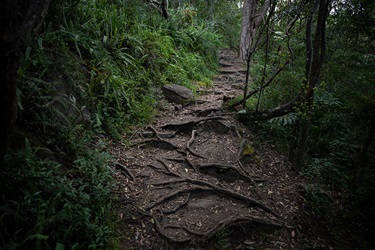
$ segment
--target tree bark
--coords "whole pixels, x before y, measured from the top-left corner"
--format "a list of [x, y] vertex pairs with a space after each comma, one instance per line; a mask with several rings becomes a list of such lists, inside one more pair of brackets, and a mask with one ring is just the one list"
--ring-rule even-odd
[[276, 108], [270, 109], [265, 110], [256, 112], [256, 111], [250, 114], [249, 120], [252, 121], [268, 120], [274, 118], [283, 116], [293, 111], [294, 109], [302, 98], [300, 94], [298, 94], [289, 102]]
[[24, 19], [23, 24], [20, 31], [23, 36], [29, 36], [32, 38], [36, 37], [38, 33], [39, 33], [44, 22], [45, 17], [47, 14], [49, 6], [52, 0], [31, 0], [30, 3], [27, 13]]
[[19, 62], [18, 58], [19, 56], [18, 50], [19, 40], [19, 32], [20, 20], [18, 19], [17, 6], [16, 1], [5, 1], [0, 11], [0, 18], [1, 22], [0, 27], [0, 105], [2, 108], [2, 112], [0, 132], [0, 161], [2, 161], [14, 129], [17, 111], [16, 94], [16, 79]]
[[[0, 29], [0, 104], [3, 110], [0, 130], [0, 162], [3, 159], [10, 141], [14, 128], [17, 115], [17, 99], [16, 95], [17, 83], [17, 73], [19, 66], [19, 58], [21, 46], [21, 40], [31, 39], [37, 35], [41, 28], [48, 10], [51, 0], [31, 0], [26, 7], [25, 15], [22, 15], [22, 10], [16, 1], [4, 1], [0, 11], [0, 21], [1, 19]], [[20, 16], [25, 16], [25, 18], [21, 20]]]
[[252, 50], [254, 40], [257, 30], [260, 26], [261, 22], [265, 20], [265, 16], [267, 12], [270, 7], [270, 0], [265, 0], [264, 4], [261, 6], [257, 12], [258, 4], [258, 0], [245, 0], [243, 7], [240, 42], [239, 56], [242, 61], [248, 60], [250, 51]]
[[[270, 0], [266, 0], [256, 16], [255, 13], [257, 6], [257, 0], [246, 0], [243, 7], [243, 13], [241, 31], [239, 55], [240, 58], [247, 61], [246, 79], [245, 79], [243, 99], [242, 101], [243, 109], [246, 109], [247, 94], [249, 86], [250, 70], [252, 55], [255, 51], [261, 38], [263, 32], [266, 26], [265, 24], [259, 32], [255, 40], [255, 36], [260, 25], [262, 20], [264, 21], [264, 18], [268, 9], [270, 8]], [[276, 6], [276, 2], [274, 2], [271, 10], [269, 14], [267, 19], [267, 23], [269, 22], [273, 12]]]
[[[305, 155], [306, 155], [309, 132], [311, 125], [311, 114], [313, 105], [314, 89], [318, 83], [323, 65], [326, 51], [325, 38], [326, 21], [328, 16], [328, 9], [330, 0], [315, 0], [313, 4], [313, 9], [308, 19], [306, 31], [306, 45], [307, 49], [306, 56], [306, 74], [307, 82], [305, 88], [306, 90], [305, 99], [300, 108], [304, 115], [301, 124], [301, 128], [296, 128], [301, 130], [299, 141], [296, 147], [297, 149], [294, 157], [293, 155], [295, 165], [300, 168], [305, 164]], [[314, 38], [312, 38], [313, 23], [314, 15], [319, 7], [318, 18]]]
[[162, 0], [162, 2], [159, 2], [155, 0], [146, 0], [150, 5], [151, 6], [159, 11], [161, 15], [164, 19], [168, 19], [169, 18], [168, 9], [168, 4], [169, 4], [168, 0]]

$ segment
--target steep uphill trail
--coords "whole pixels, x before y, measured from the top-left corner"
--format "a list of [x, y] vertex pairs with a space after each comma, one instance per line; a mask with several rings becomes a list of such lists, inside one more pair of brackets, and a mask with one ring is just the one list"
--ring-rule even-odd
[[247, 128], [236, 120], [235, 115], [223, 110], [223, 100], [232, 98], [241, 94], [246, 72], [242, 64], [237, 62], [235, 52], [226, 48], [220, 52], [221, 73], [215, 78], [212, 88], [202, 90], [196, 103], [182, 108], [167, 102], [150, 125], [125, 138], [131, 145], [111, 145], [111, 152], [116, 158], [116, 177], [119, 183], [117, 194], [120, 198], [117, 210], [123, 227], [119, 235], [122, 244], [121, 249], [304, 249], [327, 248], [325, 240], [315, 237], [305, 222], [306, 213], [303, 207], [304, 201], [299, 189], [300, 184], [303, 180], [286, 160], [265, 143], [261, 143]]

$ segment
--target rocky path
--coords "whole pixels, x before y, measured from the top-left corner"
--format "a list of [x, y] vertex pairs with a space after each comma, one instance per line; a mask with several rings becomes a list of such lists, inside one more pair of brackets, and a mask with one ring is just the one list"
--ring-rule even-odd
[[117, 158], [116, 176], [121, 186], [117, 190], [121, 205], [117, 208], [119, 217], [124, 227], [119, 234], [123, 249], [297, 249], [314, 248], [308, 238], [309, 230], [304, 226], [300, 217], [303, 199], [297, 190], [302, 178], [296, 174], [286, 160], [267, 146], [259, 142], [254, 135], [235, 119], [234, 115], [222, 109], [224, 100], [241, 94], [246, 72], [243, 66], [236, 61], [235, 53], [230, 50], [222, 50], [220, 56], [221, 72], [210, 89], [202, 89], [196, 104], [181, 107], [166, 103], [152, 123], [125, 138], [130, 141], [130, 145], [112, 145], [112, 152]]

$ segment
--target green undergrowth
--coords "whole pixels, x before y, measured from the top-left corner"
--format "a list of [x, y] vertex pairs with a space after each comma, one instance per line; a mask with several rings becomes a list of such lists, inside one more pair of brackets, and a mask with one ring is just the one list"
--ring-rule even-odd
[[[345, 102], [345, 99], [328, 91], [322, 89], [316, 92], [311, 126], [309, 132], [307, 155], [303, 166], [299, 166], [300, 173], [309, 179], [312, 188], [305, 190], [306, 203], [315, 217], [322, 218], [329, 229], [334, 242], [340, 249], [354, 243], [357, 249], [368, 249], [373, 243], [370, 232], [373, 228], [375, 200], [373, 182], [375, 177], [373, 152], [368, 152], [364, 165], [359, 165], [357, 158], [367, 131], [357, 107], [355, 107], [350, 103]], [[270, 142], [276, 149], [288, 158], [292, 143], [296, 138], [296, 130], [301, 120], [299, 112], [292, 112], [287, 115], [266, 121], [259, 122], [253, 125], [254, 132], [258, 134], [262, 140]], [[361, 232], [360, 236], [351, 236], [357, 232]]]
[[201, 86], [209, 86], [218, 66], [217, 54], [220, 42], [220, 35], [214, 31], [214, 27], [195, 14], [193, 6], [182, 6], [170, 11], [170, 19], [164, 20], [157, 11], [140, 1], [85, 1], [74, 0], [52, 3], [47, 16], [43, 32], [36, 39], [26, 39], [18, 76], [18, 117], [17, 126], [21, 135], [14, 143], [13, 148], [6, 157], [0, 168], [1, 195], [0, 199], [0, 245], [6, 249], [117, 249], [116, 226], [112, 205], [116, 198], [112, 194], [115, 187], [111, 165], [111, 156], [107, 153], [105, 141], [121, 138], [121, 134], [150, 121], [161, 102], [161, 87], [165, 84], [179, 84], [196, 91]]
[[36, 152], [39, 150], [26, 141], [26, 148], [7, 155], [1, 169], [2, 175], [0, 184], [2, 192], [0, 229], [1, 235], [0, 241], [3, 249], [103, 249], [110, 245], [111, 237], [113, 237], [113, 226], [109, 222], [112, 216], [111, 211], [112, 201], [110, 197], [114, 184], [110, 168], [108, 164], [108, 154], [93, 151], [85, 155], [81, 155], [73, 162], [65, 165], [52, 159], [41, 159]]
[[[296, 159], [296, 153], [300, 149], [296, 147], [303, 136], [302, 131], [307, 120], [312, 121], [308, 126], [308, 135], [304, 160], [294, 167], [312, 183], [312, 188], [306, 191], [306, 202], [314, 216], [322, 218], [338, 248], [346, 248], [350, 245], [357, 249], [370, 249], [373, 244], [373, 238], [370, 232], [374, 230], [374, 215], [375, 200], [373, 183], [375, 178], [374, 159], [373, 129], [370, 124], [374, 122], [374, 96], [373, 71], [369, 70], [375, 63], [374, 56], [368, 56], [369, 47], [365, 41], [360, 46], [349, 38], [343, 42], [341, 33], [334, 28], [328, 29], [330, 34], [327, 38], [327, 62], [324, 63], [319, 82], [314, 89], [313, 106], [311, 112], [304, 112], [300, 109], [295, 109], [286, 115], [265, 121], [254, 122], [250, 125], [255, 133], [260, 136], [261, 140], [269, 142], [280, 152], [292, 161]], [[291, 101], [301, 89], [305, 73], [304, 34], [300, 34], [289, 41], [282, 39], [275, 32], [269, 51], [264, 47], [253, 56], [251, 71], [252, 82], [250, 88], [259, 88], [264, 83], [283, 65], [283, 69], [262, 93], [252, 96], [247, 102], [247, 107], [250, 111], [276, 108]], [[366, 41], [369, 39], [365, 33], [355, 34]], [[338, 24], [337, 19], [335, 25], [346, 27]], [[367, 153], [361, 156], [362, 150]]]

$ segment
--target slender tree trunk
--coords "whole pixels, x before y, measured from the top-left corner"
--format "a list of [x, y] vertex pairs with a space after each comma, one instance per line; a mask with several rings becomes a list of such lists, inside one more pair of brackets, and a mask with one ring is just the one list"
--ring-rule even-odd
[[263, 94], [263, 91], [265, 83], [266, 76], [267, 74], [268, 58], [270, 42], [270, 36], [269, 32], [270, 28], [269, 29], [270, 23], [270, 18], [267, 18], [266, 27], [266, 45], [264, 58], [264, 62], [262, 76], [259, 94], [258, 97], [256, 108], [256, 112], [258, 112], [260, 107], [261, 98]]
[[300, 130], [299, 136], [296, 148], [296, 149], [293, 156], [292, 154], [292, 163], [293, 161], [299, 170], [305, 163], [306, 154], [307, 150], [308, 139], [309, 135], [309, 131], [311, 127], [311, 115], [307, 115], [308, 117], [307, 116], [301, 124], [297, 128], [295, 128]]
[[252, 21], [255, 14], [255, 10], [257, 2], [256, 0], [245, 0], [244, 3], [242, 13], [241, 35], [240, 40], [240, 46], [239, 51], [240, 59], [244, 61], [248, 59], [249, 58], [249, 54], [252, 43], [252, 39], [254, 28], [253, 22]]
[[245, 0], [243, 7], [242, 14], [241, 32], [240, 41], [239, 56], [242, 61], [248, 60], [250, 52], [254, 47], [255, 35], [263, 20], [265, 20], [265, 16], [270, 7], [270, 0], [265, 0], [264, 4], [258, 9], [258, 0]]
[[[264, 20], [266, 13], [270, 8], [270, 0], [266, 0], [263, 5], [258, 12], [256, 12], [257, 6], [257, 0], [246, 0], [243, 7], [243, 11], [241, 31], [239, 54], [240, 59], [247, 61], [247, 65], [246, 78], [244, 86], [244, 92], [242, 101], [243, 109], [246, 109], [247, 91], [248, 93], [250, 75], [250, 71], [252, 56], [256, 49], [261, 39], [262, 34], [267, 24], [264, 24], [262, 28], [258, 33], [257, 38], [256, 36], [257, 30], [260, 26], [263, 19]], [[276, 6], [276, 2], [273, 2], [272, 7], [267, 19], [266, 23], [269, 23], [271, 17]]]
[[[300, 136], [294, 158], [295, 165], [299, 168], [304, 165], [305, 158], [307, 147], [309, 132], [311, 125], [314, 89], [318, 83], [323, 65], [326, 51], [325, 40], [325, 34], [326, 22], [328, 15], [329, 0], [314, 0], [311, 12], [307, 20], [306, 33], [306, 73], [305, 71], [306, 81], [301, 92], [305, 92], [304, 101], [299, 104], [299, 109], [303, 114], [302, 121], [300, 129]], [[318, 20], [316, 26], [314, 39], [312, 34], [313, 26], [313, 22], [315, 14], [318, 9]]]
[[163, 0], [162, 3], [162, 16], [166, 19], [170, 18], [169, 17], [168, 10], [168, 0]]
[[[303, 87], [304, 88], [300, 91], [305, 93], [305, 97], [303, 101], [298, 105], [300, 110], [303, 114], [303, 116], [295, 128], [297, 136], [293, 142], [296, 144], [289, 146], [294, 149], [289, 156], [289, 159], [299, 168], [304, 165], [304, 161], [306, 152], [306, 148], [308, 139], [308, 135], [311, 124], [311, 111], [313, 103], [313, 92], [309, 93], [310, 86], [313, 84], [310, 80], [310, 74], [312, 66], [313, 54], [318, 48], [313, 47], [313, 31], [314, 17], [319, 5], [319, 0], [314, 0], [312, 4], [311, 10], [306, 23], [306, 32], [305, 36], [306, 50], [305, 78]], [[315, 39], [319, 39], [316, 36]]]

